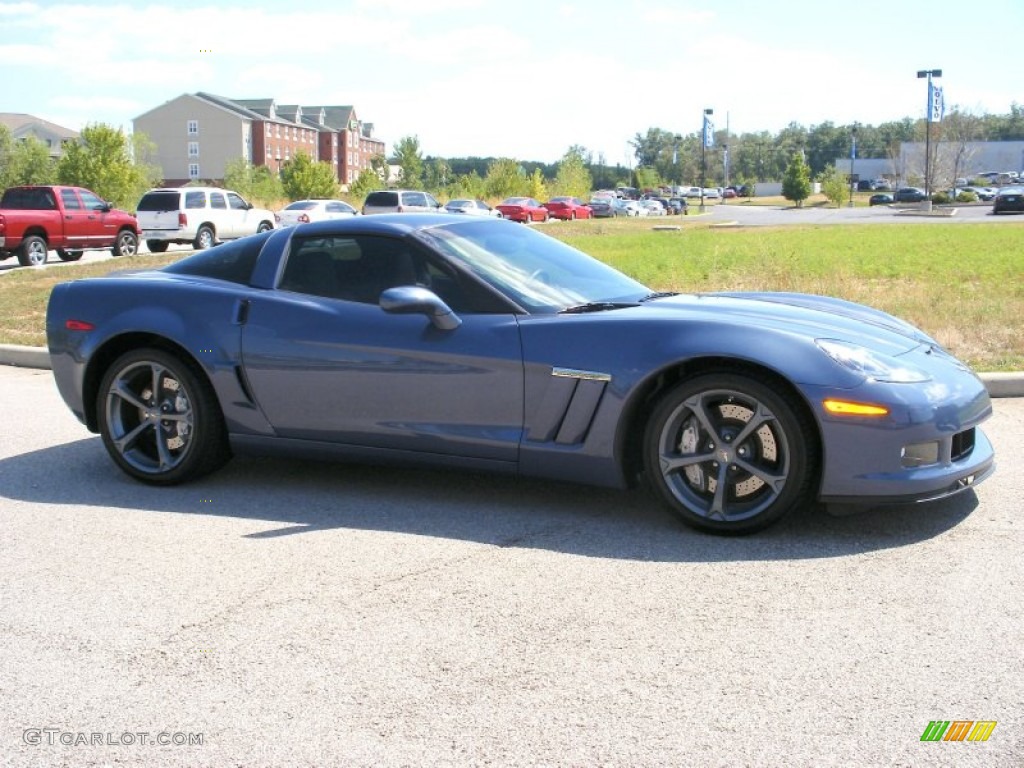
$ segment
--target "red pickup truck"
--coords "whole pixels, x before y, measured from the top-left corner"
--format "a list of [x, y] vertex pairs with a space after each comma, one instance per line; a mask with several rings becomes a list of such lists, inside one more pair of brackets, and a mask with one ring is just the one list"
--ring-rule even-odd
[[83, 250], [110, 248], [114, 256], [137, 254], [140, 233], [134, 215], [117, 209], [87, 189], [67, 186], [20, 186], [7, 189], [0, 198], [0, 260], [16, 254], [22, 266], [36, 266], [45, 264], [49, 250], [55, 250], [63, 261], [74, 261], [81, 258]]

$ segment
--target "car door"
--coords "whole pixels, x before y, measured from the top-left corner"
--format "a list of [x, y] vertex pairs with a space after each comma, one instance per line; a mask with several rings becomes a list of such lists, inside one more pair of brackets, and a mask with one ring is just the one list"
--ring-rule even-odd
[[207, 214], [210, 220], [214, 225], [218, 239], [234, 239], [238, 226], [234, 220], [235, 216], [228, 206], [227, 199], [222, 191], [209, 191], [209, 207]]
[[376, 301], [382, 289], [425, 282], [455, 308], [468, 306], [456, 276], [395, 238], [348, 235], [295, 238], [277, 289], [252, 298], [243, 330], [243, 360], [246, 378], [255, 400], [279, 436], [358, 446], [515, 462], [522, 433], [524, 373], [518, 322], [511, 312], [458, 311], [462, 324], [454, 330], [439, 330], [423, 314], [388, 314]]
[[[84, 249], [90, 247], [90, 234], [92, 226], [91, 220], [95, 218], [96, 212], [89, 211], [79, 196], [77, 190], [72, 188], [60, 188], [61, 203], [63, 208], [63, 229], [64, 239], [60, 247], [71, 249]], [[51, 243], [51, 247], [56, 247], [58, 243]]]
[[255, 233], [257, 224], [251, 220], [249, 204], [241, 196], [233, 192], [226, 192], [231, 231], [230, 237], [236, 238]]
[[113, 244], [116, 237], [118, 226], [115, 222], [108, 221], [112, 218], [112, 209], [110, 205], [94, 193], [81, 188], [78, 192], [84, 208], [88, 212], [85, 231], [88, 247], [95, 248], [107, 247]]

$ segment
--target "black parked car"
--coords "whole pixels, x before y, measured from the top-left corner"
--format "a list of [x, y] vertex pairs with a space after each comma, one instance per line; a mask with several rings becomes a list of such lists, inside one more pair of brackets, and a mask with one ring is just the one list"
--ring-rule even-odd
[[927, 195], [923, 189], [912, 187], [899, 188], [895, 193], [894, 198], [894, 202], [921, 202], [927, 199]]
[[994, 199], [992, 213], [995, 214], [1012, 211], [1019, 212], [1024, 212], [1024, 187], [1008, 187], [999, 191]]
[[869, 199], [869, 206], [886, 205], [894, 203], [894, 196], [886, 193], [880, 193], [871, 196]]

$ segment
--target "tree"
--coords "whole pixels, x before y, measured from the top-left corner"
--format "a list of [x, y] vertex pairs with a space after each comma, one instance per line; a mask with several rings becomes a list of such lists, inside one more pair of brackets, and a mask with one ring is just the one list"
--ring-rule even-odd
[[381, 185], [381, 179], [377, 172], [372, 169], [363, 169], [355, 181], [349, 185], [349, 195], [358, 200], [363, 200], [372, 191], [378, 189]]
[[370, 166], [375, 175], [377, 176], [378, 182], [377, 186], [389, 186], [391, 178], [391, 170], [386, 158], [382, 155], [378, 154], [370, 157]]
[[30, 184], [53, 184], [56, 180], [56, 166], [46, 146], [33, 137], [17, 142], [13, 141], [6, 126], [0, 126], [0, 191], [10, 186]]
[[419, 140], [416, 136], [401, 138], [395, 148], [395, 164], [400, 167], [400, 182], [402, 186], [408, 188], [419, 189], [423, 188], [424, 162], [420, 150]]
[[509, 158], [502, 158], [493, 161], [489, 164], [484, 183], [487, 196], [492, 198], [501, 199], [512, 196], [524, 194], [527, 188], [527, 182], [523, 170], [517, 161]]
[[834, 164], [827, 166], [819, 177], [822, 192], [828, 200], [837, 207], [840, 207], [850, 199], [850, 190], [849, 183], [846, 177], [838, 172]]
[[801, 152], [795, 152], [792, 157], [783, 177], [782, 188], [783, 196], [788, 200], [795, 202], [797, 207], [802, 207], [803, 201], [809, 197], [811, 190], [809, 169]]
[[285, 197], [280, 179], [266, 166], [254, 166], [241, 156], [228, 162], [225, 167], [224, 178], [224, 183], [227, 188], [237, 192], [251, 202], [256, 202], [265, 206], [269, 206]]
[[81, 133], [80, 141], [68, 143], [57, 165], [57, 179], [59, 183], [86, 187], [120, 207], [132, 209], [146, 190], [156, 185], [162, 174], [159, 168], [143, 163], [137, 163], [133, 156], [132, 143], [121, 130], [102, 124], [85, 126]]
[[541, 201], [546, 200], [548, 196], [544, 176], [539, 168], [535, 168], [528, 180], [527, 192], [528, 196], [536, 200]]
[[324, 162], [314, 162], [309, 154], [301, 150], [296, 152], [295, 156], [283, 164], [281, 171], [281, 183], [286, 197], [291, 200], [314, 198], [333, 198], [338, 196], [339, 190], [338, 183], [331, 165]]
[[556, 195], [578, 197], [587, 200], [593, 187], [591, 175], [585, 164], [582, 147], [571, 147], [566, 153], [558, 165], [558, 170], [553, 184]]

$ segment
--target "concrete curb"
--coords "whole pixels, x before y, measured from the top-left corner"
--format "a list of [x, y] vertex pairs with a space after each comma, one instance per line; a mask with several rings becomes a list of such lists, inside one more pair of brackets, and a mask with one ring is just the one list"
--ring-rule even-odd
[[[40, 347], [29, 347], [0, 344], [0, 365], [5, 365], [41, 369], [50, 369], [50, 363], [48, 349]], [[985, 384], [991, 397], [1024, 397], [1024, 372], [991, 372], [978, 374]]]

